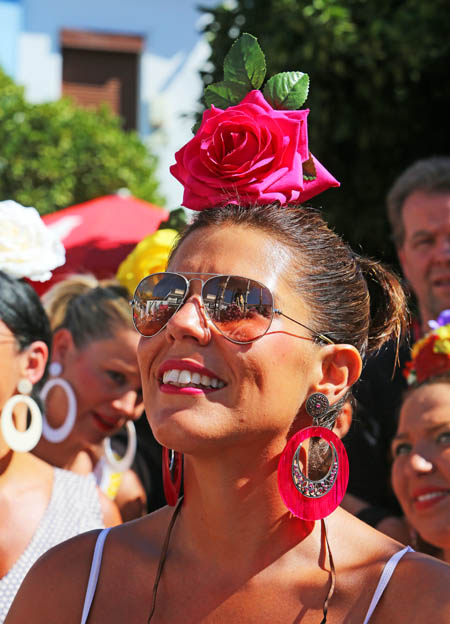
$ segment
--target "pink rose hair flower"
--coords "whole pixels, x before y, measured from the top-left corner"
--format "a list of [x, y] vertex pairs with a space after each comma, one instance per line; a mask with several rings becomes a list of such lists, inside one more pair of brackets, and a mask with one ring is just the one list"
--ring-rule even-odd
[[[183, 206], [195, 210], [202, 210], [230, 203], [244, 202], [262, 205], [278, 201], [281, 205], [302, 203], [328, 188], [340, 186], [336, 179], [308, 152], [307, 117], [310, 110], [274, 110], [259, 90], [251, 90], [240, 103], [223, 110], [214, 106], [204, 112], [201, 125], [195, 136], [175, 154], [176, 162], [169, 170], [184, 186]], [[304, 176], [303, 166], [307, 161], [310, 169], [314, 170], [314, 176]]]

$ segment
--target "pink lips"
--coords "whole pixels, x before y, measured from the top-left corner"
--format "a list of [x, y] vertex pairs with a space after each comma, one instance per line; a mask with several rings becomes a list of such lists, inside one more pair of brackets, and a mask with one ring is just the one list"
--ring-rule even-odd
[[445, 497], [449, 495], [449, 490], [445, 488], [433, 487], [428, 487], [415, 490], [412, 495], [415, 510], [425, 510], [430, 508], [442, 501]]
[[180, 387], [169, 384], [165, 384], [161, 381], [164, 373], [169, 370], [186, 370], [210, 377], [220, 379], [216, 373], [194, 361], [169, 359], [164, 362], [160, 367], [158, 373], [158, 379], [160, 380], [160, 384], [159, 388], [162, 393], [169, 394], [173, 394], [189, 396], [202, 395], [219, 390], [217, 388], [207, 387], [203, 388], [185, 387]]
[[207, 394], [217, 389], [210, 388], [205, 388], [183, 387], [179, 387], [169, 384], [160, 384], [160, 391], [166, 394], [188, 395], [189, 396]]

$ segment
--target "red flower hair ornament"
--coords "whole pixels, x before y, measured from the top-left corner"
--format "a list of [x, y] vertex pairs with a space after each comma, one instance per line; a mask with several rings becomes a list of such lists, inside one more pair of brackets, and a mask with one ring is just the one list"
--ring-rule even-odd
[[414, 386], [419, 385], [428, 379], [434, 377], [450, 372], [450, 310], [444, 310], [436, 321], [430, 321], [429, 324], [432, 330], [414, 344], [411, 351], [412, 359], [406, 365], [403, 372], [408, 384]]
[[183, 206], [195, 210], [201, 210], [231, 203], [267, 204], [278, 201], [281, 205], [301, 203], [329, 188], [339, 186], [338, 182], [310, 153], [308, 147], [307, 122], [308, 109], [296, 110], [306, 99], [309, 83], [308, 75], [298, 72], [287, 72], [274, 76], [267, 82], [263, 93], [258, 90], [265, 76], [265, 59], [256, 39], [245, 33], [235, 43], [225, 59], [225, 81], [206, 88], [205, 98], [211, 107], [204, 112], [201, 124], [195, 136], [175, 154], [176, 163], [170, 168], [171, 174], [184, 185]]

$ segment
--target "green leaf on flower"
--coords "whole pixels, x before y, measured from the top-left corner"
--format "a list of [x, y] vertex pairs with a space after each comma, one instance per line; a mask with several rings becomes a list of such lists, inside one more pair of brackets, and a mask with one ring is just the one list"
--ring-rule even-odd
[[201, 124], [201, 122], [199, 119], [192, 127], [192, 133], [195, 135], [199, 129]]
[[254, 36], [244, 32], [233, 44], [226, 56], [224, 62], [224, 78], [226, 82], [237, 83], [246, 87], [246, 93], [254, 89], [259, 89], [264, 81], [266, 70], [265, 56], [260, 47], [257, 40]]
[[307, 98], [309, 87], [309, 75], [302, 72], [293, 71], [275, 74], [266, 84], [264, 90], [264, 95], [269, 104], [275, 109], [284, 110], [296, 110], [300, 108]]
[[245, 85], [238, 83], [225, 80], [225, 81], [214, 83], [206, 87], [204, 97], [208, 108], [212, 105], [222, 109], [238, 104], [250, 90]]
[[303, 179], [306, 181], [312, 181], [316, 179], [317, 175], [316, 169], [314, 163], [311, 152], [310, 154], [309, 152], [309, 156], [308, 160], [302, 163], [303, 175]]

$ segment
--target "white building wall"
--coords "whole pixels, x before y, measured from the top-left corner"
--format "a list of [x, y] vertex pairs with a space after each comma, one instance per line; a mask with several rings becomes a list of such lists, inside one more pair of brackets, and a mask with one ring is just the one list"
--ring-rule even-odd
[[61, 98], [62, 66], [62, 57], [60, 53], [52, 49], [51, 38], [48, 34], [23, 32], [19, 35], [18, 42], [17, 69], [16, 80], [19, 84], [24, 85], [26, 98], [33, 103], [38, 103], [55, 100]]
[[[177, 208], [181, 203], [182, 191], [181, 185], [169, 175], [168, 167], [174, 162], [174, 153], [192, 136], [193, 114], [197, 108], [202, 86], [198, 72], [208, 57], [208, 46], [200, 36], [198, 26], [201, 14], [196, 10], [196, 0], [63, 0], [22, 0], [23, 29], [17, 38], [16, 73], [14, 79], [25, 87], [26, 98], [35, 103], [57, 99], [61, 96], [62, 62], [59, 39], [61, 29], [66, 28], [99, 31], [117, 34], [141, 35], [145, 40], [145, 48], [140, 62], [138, 128], [143, 139], [160, 158], [158, 173], [162, 194], [166, 196], [168, 209]], [[219, 4], [217, 0], [202, 0], [204, 6]], [[0, 23], [0, 37], [3, 30]]]

